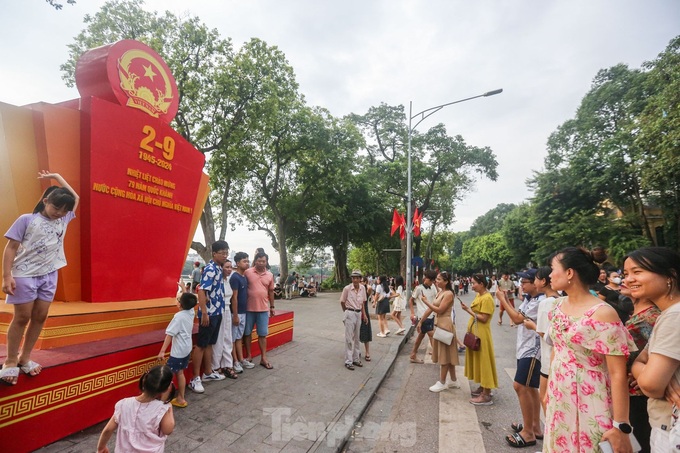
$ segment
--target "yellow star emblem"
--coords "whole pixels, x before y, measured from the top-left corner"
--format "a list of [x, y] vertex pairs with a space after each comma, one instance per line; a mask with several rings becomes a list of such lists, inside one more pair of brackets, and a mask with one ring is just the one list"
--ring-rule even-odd
[[150, 66], [144, 66], [145, 71], [144, 76], [145, 76], [149, 77], [153, 82], [153, 77], [157, 75], [158, 74], [154, 73], [152, 65], [148, 65]]

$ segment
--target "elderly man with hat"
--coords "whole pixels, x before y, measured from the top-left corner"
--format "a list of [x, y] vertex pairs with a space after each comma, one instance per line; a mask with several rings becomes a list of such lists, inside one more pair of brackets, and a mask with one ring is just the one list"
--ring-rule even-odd
[[340, 300], [341, 307], [343, 311], [343, 321], [345, 328], [345, 367], [349, 370], [354, 370], [355, 366], [362, 367], [363, 365], [360, 359], [360, 328], [362, 321], [368, 321], [367, 313], [364, 310], [364, 303], [367, 298], [366, 289], [361, 283], [362, 274], [360, 270], [353, 270], [351, 274], [352, 283], [344, 287]]

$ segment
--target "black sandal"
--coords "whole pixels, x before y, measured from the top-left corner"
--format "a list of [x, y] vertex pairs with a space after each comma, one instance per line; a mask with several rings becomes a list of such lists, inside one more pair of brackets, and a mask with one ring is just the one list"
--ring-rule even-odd
[[351, 364], [345, 363], [345, 367], [349, 370], [354, 370], [355, 368], [353, 364]]
[[238, 376], [235, 371], [231, 368], [223, 368], [223, 373], [225, 376], [226, 377], [230, 379], [236, 379], [239, 377]]
[[[512, 423], [511, 425], [511, 429], [515, 432], [520, 433], [523, 429], [523, 424], [521, 423]], [[537, 434], [535, 436], [537, 440], [542, 440], [544, 439], [544, 435], [542, 434]]]
[[536, 445], [536, 440], [526, 441], [517, 431], [511, 435], [506, 437], [506, 441], [511, 447], [518, 448], [523, 448]]

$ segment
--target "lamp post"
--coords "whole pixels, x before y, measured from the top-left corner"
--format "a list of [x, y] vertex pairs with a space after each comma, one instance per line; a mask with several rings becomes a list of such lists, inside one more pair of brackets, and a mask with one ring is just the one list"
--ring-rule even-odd
[[[479, 95], [443, 104], [429, 108], [415, 114], [412, 113], [412, 101], [409, 102], [409, 118], [408, 141], [407, 155], [408, 163], [407, 177], [408, 181], [407, 204], [407, 239], [406, 262], [406, 301], [410, 300], [412, 279], [412, 267], [411, 263], [412, 259], [412, 186], [411, 163], [411, 151], [412, 135], [413, 131], [420, 123], [433, 114], [439, 111], [444, 107], [482, 97], [488, 97], [502, 93], [503, 89], [496, 89]], [[412, 121], [420, 116], [420, 119], [412, 126]]]

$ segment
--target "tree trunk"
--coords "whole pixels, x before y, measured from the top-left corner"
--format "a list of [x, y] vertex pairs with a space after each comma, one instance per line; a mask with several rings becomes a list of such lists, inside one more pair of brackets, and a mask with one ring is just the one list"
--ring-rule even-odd
[[282, 280], [288, 277], [288, 269], [287, 248], [286, 241], [285, 224], [284, 220], [279, 218], [277, 221], [277, 234], [278, 250], [280, 257], [280, 270], [281, 278]]
[[192, 241], [191, 246], [203, 259], [206, 263], [210, 261], [211, 257], [211, 247], [215, 240], [215, 225], [211, 208], [210, 199], [208, 198], [205, 204], [201, 215], [200, 222], [205, 241], [205, 245], [198, 242]]
[[333, 246], [332, 248], [334, 261], [335, 261], [334, 274], [334, 279], [336, 283], [340, 283], [344, 285], [349, 283], [349, 272], [347, 266], [347, 257], [348, 255], [346, 242], [342, 244]]

